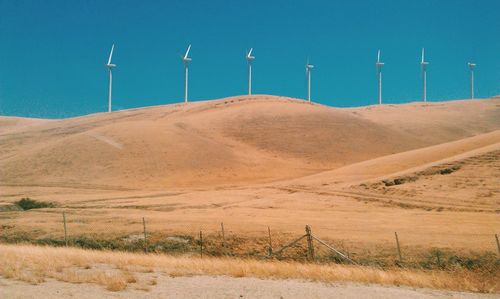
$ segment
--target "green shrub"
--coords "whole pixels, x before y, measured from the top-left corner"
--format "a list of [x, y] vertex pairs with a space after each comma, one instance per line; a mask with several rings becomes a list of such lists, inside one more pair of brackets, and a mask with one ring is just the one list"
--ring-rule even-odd
[[42, 202], [30, 199], [31, 198], [22, 198], [22, 199], [16, 202], [16, 205], [20, 207], [21, 209], [26, 210], [36, 209], [43, 208], [49, 208], [54, 207], [54, 204], [49, 202]]

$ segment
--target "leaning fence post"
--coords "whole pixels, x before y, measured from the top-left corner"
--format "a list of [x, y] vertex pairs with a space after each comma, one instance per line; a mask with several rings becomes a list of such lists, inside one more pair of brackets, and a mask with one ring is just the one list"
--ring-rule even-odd
[[203, 236], [202, 231], [201, 229], [199, 234], [200, 238], [200, 258], [203, 258]]
[[498, 234], [495, 234], [496, 241], [499, 257], [500, 255], [500, 243], [499, 239]]
[[63, 219], [64, 231], [64, 235], [65, 245], [67, 248], [68, 244], [67, 231], [66, 218], [64, 210], [63, 212]]
[[402, 262], [402, 257], [400, 247], [398, 236], [397, 232], [393, 233], [395, 234], [395, 236], [397, 247], [399, 259], [400, 262]]
[[311, 229], [309, 225], [305, 225], [307, 226], [305, 228], [306, 232], [308, 247], [308, 257], [310, 260], [314, 260], [314, 252], [313, 241], [311, 231]]
[[273, 252], [272, 244], [271, 233], [270, 228], [268, 225], [268, 230], [269, 246], [269, 256], [272, 256]]
[[147, 235], [146, 224], [144, 216], [142, 219], [143, 221], [143, 226], [144, 242], [144, 249], [146, 253], [148, 252], [148, 248]]

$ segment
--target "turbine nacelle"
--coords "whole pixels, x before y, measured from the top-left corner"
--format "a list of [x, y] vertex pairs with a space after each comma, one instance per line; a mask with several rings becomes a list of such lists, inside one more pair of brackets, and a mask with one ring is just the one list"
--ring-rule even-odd
[[476, 64], [474, 63], [470, 63], [469, 61], [468, 66], [471, 70], [475, 68], [476, 66]]
[[108, 64], [104, 65], [109, 69], [112, 69], [116, 67], [118, 65], [114, 64]]
[[421, 68], [423, 73], [425, 73], [427, 69], [428, 64], [429, 64], [428, 62], [424, 62], [422, 63], [421, 64]]

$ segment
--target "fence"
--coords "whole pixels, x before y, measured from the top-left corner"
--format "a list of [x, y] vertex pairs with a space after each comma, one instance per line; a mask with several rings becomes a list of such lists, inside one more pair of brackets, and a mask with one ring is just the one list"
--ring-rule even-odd
[[[311, 262], [332, 261], [341, 263], [387, 265], [389, 260], [399, 266], [409, 266], [417, 264], [424, 264], [444, 267], [452, 258], [456, 260], [465, 259], [453, 253], [438, 249], [423, 252], [424, 257], [416, 258], [415, 249], [408, 249], [406, 253], [400, 243], [400, 235], [395, 231], [393, 248], [388, 248], [384, 254], [378, 253], [374, 256], [350, 251], [340, 244], [341, 249], [332, 241], [323, 240], [314, 234], [312, 227], [306, 224], [304, 234], [294, 238], [287, 235], [288, 240], [277, 241], [276, 235], [268, 225], [266, 232], [262, 230], [262, 237], [252, 238], [254, 244], [248, 245], [249, 241], [232, 232], [229, 237], [224, 222], [220, 222], [220, 231], [213, 233], [201, 230], [195, 236], [161, 235], [157, 232], [151, 233], [148, 228], [148, 220], [142, 216], [141, 234], [102, 239], [97, 237], [83, 234], [71, 234], [72, 227], [67, 214], [62, 211], [61, 226], [64, 238], [62, 241], [55, 238], [27, 238], [16, 239], [0, 234], [0, 240], [11, 242], [19, 241], [60, 246], [76, 246], [85, 248], [151, 252], [162, 253], [178, 253], [199, 254], [200, 258], [211, 256], [240, 256], [270, 259], [283, 259], [306, 260]], [[495, 245], [498, 256], [500, 256], [500, 245], [499, 238], [497, 233], [490, 238]], [[72, 223], [79, 223], [74, 218]]]
[[[273, 233], [272, 229], [268, 226], [266, 231], [262, 231], [262, 237], [252, 237], [254, 244], [232, 232], [229, 237], [225, 225], [221, 222], [219, 231], [213, 232], [200, 230], [198, 234], [193, 236], [183, 235], [161, 235], [157, 232], [150, 233], [147, 219], [142, 217], [141, 234], [135, 234], [124, 236], [118, 236], [113, 239], [107, 238], [103, 239], [87, 234], [71, 234], [72, 223], [68, 223], [68, 219], [72, 219], [74, 224], [79, 223], [78, 219], [73, 219], [62, 211], [61, 224], [64, 238], [61, 242], [56, 238], [26, 238], [22, 241], [46, 244], [68, 246], [77, 246], [87, 248], [134, 251], [176, 253], [198, 253], [200, 257], [213, 256], [248, 256], [260, 258], [287, 259], [295, 259], [311, 261], [328, 261], [343, 262], [353, 264], [371, 264], [378, 259], [379, 265], [382, 260], [386, 265], [389, 260], [398, 265], [408, 265], [416, 260], [415, 248], [404, 250], [400, 243], [400, 235], [395, 231], [393, 248], [387, 248], [383, 254], [377, 253], [375, 258], [359, 252], [350, 251], [341, 244], [336, 244], [332, 241], [323, 240], [314, 234], [312, 227], [306, 224], [304, 234], [297, 237], [286, 235], [287, 240], [278, 240], [277, 233]], [[449, 257], [456, 254], [434, 248], [430, 251], [423, 252], [426, 258], [420, 258], [428, 261], [432, 259], [438, 267]], [[496, 233], [491, 239], [499, 257], [500, 255], [500, 245], [499, 238]], [[9, 242], [16, 241], [11, 238], [0, 236], [2, 240]]]

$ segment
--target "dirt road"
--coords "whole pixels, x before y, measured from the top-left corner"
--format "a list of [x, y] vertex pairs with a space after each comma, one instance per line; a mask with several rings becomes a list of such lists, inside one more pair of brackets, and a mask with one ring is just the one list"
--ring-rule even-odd
[[253, 278], [238, 278], [205, 276], [185, 277], [178, 277], [174, 278], [160, 275], [157, 279], [156, 285], [145, 286], [137, 288], [128, 287], [125, 291], [117, 292], [106, 291], [103, 287], [93, 284], [74, 284], [56, 281], [49, 281], [36, 285], [0, 278], [0, 298], [8, 299], [13, 298], [302, 298], [409, 298], [497, 298], [498, 295], [486, 294], [480, 294], [402, 287], [357, 284], [353, 283], [341, 283], [329, 284], [303, 281], [299, 280], [265, 280]]

